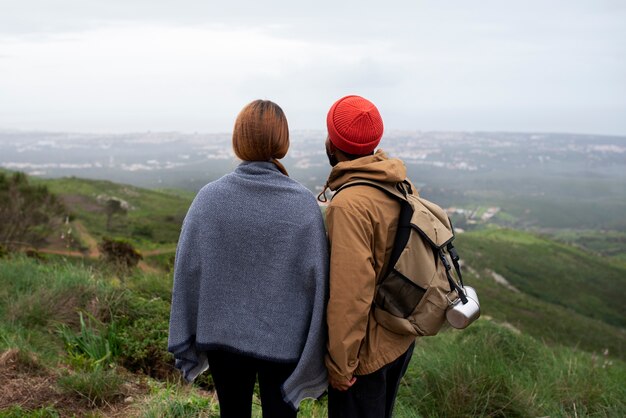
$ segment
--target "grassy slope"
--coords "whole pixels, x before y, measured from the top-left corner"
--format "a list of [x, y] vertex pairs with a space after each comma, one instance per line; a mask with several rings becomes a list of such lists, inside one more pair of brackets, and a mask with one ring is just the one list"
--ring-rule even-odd
[[490, 278], [485, 277], [477, 278], [472, 275], [467, 275], [466, 281], [477, 289], [481, 304], [481, 314], [486, 317], [492, 317], [497, 320], [508, 323], [525, 333], [552, 345], [575, 347], [589, 352], [604, 353], [606, 349], [611, 357], [626, 359], [626, 334], [623, 329], [609, 325], [601, 321], [584, 316], [571, 310], [522, 293], [515, 293], [496, 283]]
[[[467, 279], [479, 289], [485, 314], [511, 323], [528, 333], [549, 342], [579, 347], [591, 351], [599, 351], [608, 348], [611, 354], [621, 358], [626, 358], [624, 328], [624, 306], [616, 295], [620, 294], [626, 279], [626, 265], [616, 262], [610, 263], [585, 251], [535, 235], [511, 230], [482, 230], [460, 235], [456, 243], [464, 260], [477, 271], [482, 280]], [[193, 193], [183, 192], [178, 197], [175, 191], [154, 191], [103, 181], [64, 178], [51, 180], [32, 180], [45, 182], [53, 192], [65, 195], [78, 195], [93, 202], [99, 194], [116, 196], [128, 201], [135, 209], [129, 212], [124, 229], [116, 220], [116, 236], [130, 237], [134, 226], [140, 224], [149, 225], [170, 244], [155, 244], [151, 240], [134, 237], [134, 243], [144, 250], [157, 247], [172, 249], [179, 232], [179, 223], [193, 197]], [[105, 215], [88, 210], [78, 204], [75, 208], [79, 219], [96, 238], [107, 233], [104, 229]], [[492, 270], [502, 275], [523, 292], [516, 294], [493, 282], [486, 269]], [[153, 256], [148, 261], [158, 267], [171, 263], [172, 252]], [[171, 221], [171, 214], [176, 214], [175, 220]]]
[[[625, 279], [625, 268], [617, 263], [600, 262], [597, 256], [532, 234], [507, 230], [483, 230], [460, 235], [456, 242], [462, 257], [470, 268], [465, 268], [466, 282], [477, 288], [483, 314], [511, 324], [524, 332], [549, 343], [578, 348], [598, 353], [607, 349], [612, 357], [626, 359], [626, 333], [623, 327], [608, 324], [605, 320], [615, 318], [624, 308], [619, 303], [606, 305], [601, 312], [607, 316], [601, 319], [593, 309], [605, 292], [609, 293], [612, 300], [619, 302], [618, 298]], [[498, 272], [522, 292], [514, 292], [494, 281], [489, 271]], [[591, 286], [581, 278], [591, 271], [599, 278]], [[603, 283], [610, 289], [600, 289], [598, 283]]]
[[[70, 354], [56, 331], [61, 324], [68, 324], [81, 336], [76, 322], [77, 310], [92, 312], [104, 321], [94, 333], [122, 345], [122, 349], [114, 350], [114, 364], [123, 364], [132, 371], [142, 370], [157, 355], [171, 362], [165, 353], [170, 276], [137, 274], [121, 282], [106, 273], [78, 265], [52, 262], [41, 264], [33, 260], [18, 257], [0, 260], [0, 352], [16, 347], [39, 358], [36, 373], [50, 376], [50, 381], [65, 397], [60, 404], [50, 397], [40, 404], [13, 405], [0, 412], [0, 416], [23, 416], [35, 408], [41, 409], [29, 416], [55, 416], [69, 413], [107, 415], [108, 408], [121, 408], [127, 416], [155, 417], [164, 416], [217, 416], [219, 410], [214, 398], [208, 393], [197, 388], [129, 373], [116, 367], [105, 374], [99, 369], [84, 369], [85, 355]], [[626, 375], [626, 365], [621, 361], [564, 348], [551, 348], [526, 335], [521, 335], [484, 318], [465, 331], [446, 331], [437, 336], [419, 340], [407, 375], [401, 385], [395, 417], [457, 416], [557, 416], [574, 415], [623, 416], [626, 412], [623, 380]], [[97, 406], [83, 401], [76, 391], [103, 380], [105, 375], [128, 383], [116, 383], [116, 390], [99, 392], [108, 401]], [[302, 405], [300, 417], [325, 417], [326, 402], [307, 401]], [[130, 386], [137, 386], [136, 379], [144, 389], [133, 392], [130, 403], [124, 401]], [[253, 416], [261, 416], [257, 398]], [[134, 353], [133, 362], [129, 363], [129, 352]], [[28, 378], [19, 385], [29, 384]]]
[[584, 230], [562, 229], [556, 230], [552, 229], [545, 232], [558, 241], [579, 247], [601, 255], [609, 257], [614, 261], [619, 261], [623, 264], [626, 259], [626, 232], [597, 230]]
[[407, 373], [400, 388], [396, 409], [395, 417], [471, 417], [475, 416], [506, 417], [571, 416], [623, 416], [626, 412], [624, 380], [626, 373], [622, 362], [565, 348], [551, 348], [526, 335], [518, 333], [492, 322], [480, 320], [466, 330], [447, 332], [436, 337], [419, 340]]
[[606, 258], [597, 256], [574, 247], [563, 244], [532, 234], [518, 231], [497, 229], [490, 229], [463, 234], [458, 238], [457, 243], [463, 258], [473, 269], [484, 272], [488, 269], [494, 271], [503, 276], [514, 286], [523, 292], [538, 299], [567, 308], [587, 317], [600, 320], [622, 328], [626, 327], [626, 307], [620, 297], [626, 285], [626, 268], [620, 263], [613, 262]]
[[[95, 237], [111, 236], [129, 239], [142, 249], [149, 249], [165, 244], [173, 244], [177, 241], [182, 220], [195, 194], [184, 191], [161, 191], [144, 189], [132, 186], [119, 184], [107, 181], [89, 180], [72, 177], [56, 179], [42, 179], [32, 178], [32, 182], [46, 184], [51, 191], [75, 203], [68, 207]], [[106, 230], [106, 216], [102, 209], [102, 204], [97, 201], [98, 195], [105, 195], [119, 198], [128, 202], [132, 207], [125, 216], [114, 216], [111, 232]]]
[[[484, 316], [508, 322], [527, 334], [550, 343], [601, 353], [607, 348], [611, 357], [626, 358], [624, 323], [624, 306], [619, 299], [626, 279], [626, 264], [600, 257], [587, 252], [537, 235], [512, 230], [481, 230], [460, 235], [457, 241], [462, 257], [476, 272], [467, 274], [467, 281], [478, 289]], [[132, 240], [142, 248], [154, 248], [153, 240], [174, 244], [178, 234], [181, 220], [193, 196], [189, 192], [178, 195], [170, 191], [151, 191], [104, 181], [65, 178], [53, 180], [32, 180], [46, 183], [52, 191], [64, 195], [79, 195], [93, 203], [99, 194], [121, 197], [134, 207], [125, 221], [115, 221], [114, 235], [104, 231], [105, 215], [87, 210], [79, 205], [73, 208], [81, 221], [95, 235], [113, 235], [120, 237], [132, 237], [133, 228], [144, 224], [157, 231], [151, 241], [135, 236]], [[55, 312], [54, 295], [42, 294], [33, 282], [13, 294], [9, 285], [0, 290], [0, 318], [19, 318], [1, 324], [0, 349], [16, 345], [35, 352], [54, 361], [62, 350], [62, 344], [55, 340], [49, 344], [50, 331], [45, 328], [49, 322], [45, 314], [54, 322], [69, 321], [69, 314]], [[140, 276], [125, 285], [132, 292], [169, 301], [169, 281], [147, 276]], [[80, 266], [68, 273], [48, 272], [37, 275], [38, 267], [29, 265], [27, 272], [15, 273], [0, 260], [0, 281], [7, 280], [11, 283], [21, 283], [20, 277], [64, 277], [58, 289], [63, 289], [65, 280], [76, 275], [88, 277], [92, 273], [83, 273]], [[431, 353], [418, 352], [428, 358], [456, 341], [455, 333], [446, 333], [440, 337], [424, 340]], [[554, 348], [553, 357], [588, 365], [591, 358], [580, 353]], [[515, 293], [492, 281], [488, 269], [499, 273], [523, 293]], [[414, 359], [412, 377], [428, 387], [433, 377], [421, 372]], [[400, 400], [398, 416], [416, 416], [417, 412], [411, 407], [415, 398], [407, 402]], [[305, 406], [306, 416], [320, 416], [320, 404], [310, 403]], [[571, 406], [561, 410], [553, 404], [549, 409], [536, 409], [547, 413], [564, 414]], [[32, 296], [15, 297], [26, 288], [32, 289]], [[171, 402], [181, 402], [193, 409], [195, 404], [176, 398]], [[172, 388], [155, 390], [154, 397], [165, 396], [163, 391]], [[451, 348], [451, 357], [465, 358]], [[424, 409], [419, 412], [427, 417], [433, 410]], [[53, 302], [35, 305], [34, 299]], [[89, 298], [97, 296], [99, 291], [92, 289]], [[494, 331], [483, 331], [481, 335], [486, 338]], [[206, 401], [195, 399], [198, 405], [206, 405]], [[449, 341], [439, 347], [435, 341]], [[69, 302], [61, 298], [58, 302], [65, 304]], [[599, 398], [591, 402], [598, 406]], [[616, 406], [623, 411], [623, 403]], [[163, 408], [173, 407], [166, 403]], [[80, 294], [80, 286], [75, 289]]]

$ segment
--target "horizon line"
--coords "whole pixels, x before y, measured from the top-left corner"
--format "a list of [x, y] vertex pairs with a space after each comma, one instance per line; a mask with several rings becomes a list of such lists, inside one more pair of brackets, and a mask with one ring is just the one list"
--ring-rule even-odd
[[[92, 136], [109, 135], [113, 136], [132, 135], [161, 134], [200, 135], [232, 135], [232, 131], [194, 131], [172, 130], [151, 130], [107, 131], [64, 130], [46, 129], [12, 128], [0, 127], [0, 134], [5, 133], [17, 133], [26, 134], [30, 133], [43, 134], [66, 134]], [[500, 130], [478, 129], [457, 130], [439, 129], [419, 129], [396, 128], [386, 130], [384, 134], [415, 133], [456, 133], [477, 134], [484, 133], [517, 134], [552, 135], [593, 136], [620, 138], [626, 139], [626, 132], [621, 134], [607, 133], [573, 132], [569, 131], [523, 130]], [[298, 128], [288, 130], [293, 133], [314, 132], [325, 132], [325, 129]]]

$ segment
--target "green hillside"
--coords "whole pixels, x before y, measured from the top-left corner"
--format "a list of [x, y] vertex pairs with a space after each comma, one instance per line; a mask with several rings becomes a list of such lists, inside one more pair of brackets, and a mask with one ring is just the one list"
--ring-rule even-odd
[[[603, 257], [582, 249], [531, 233], [505, 229], [485, 229], [460, 234], [456, 242], [465, 263], [466, 279], [479, 290], [483, 314], [511, 324], [515, 327], [546, 342], [584, 349], [593, 352], [602, 352], [607, 348], [611, 356], [626, 359], [626, 307], [619, 298], [626, 283], [626, 265], [616, 260]], [[62, 196], [76, 217], [76, 222], [84, 225], [84, 236], [90, 235], [92, 249], [102, 236], [108, 235], [128, 239], [145, 253], [147, 263], [154, 269], [170, 268], [175, 244], [180, 230], [180, 224], [194, 195], [189, 192], [149, 190], [110, 182], [72, 178], [46, 180], [31, 179], [45, 184], [54, 192]], [[99, 196], [115, 197], [127, 201], [131, 208], [126, 215], [114, 217], [110, 231], [106, 230], [106, 215]], [[521, 292], [515, 292], [494, 280], [494, 274], [501, 276]], [[597, 232], [597, 237], [610, 236]]]
[[[48, 180], [31, 178], [32, 183], [44, 184], [63, 199], [73, 216], [71, 224], [88, 252], [66, 251], [53, 240], [39, 261], [16, 255], [0, 257], [0, 381], [8, 382], [6, 394], [0, 395], [0, 416], [20, 416], [43, 407], [31, 416], [83, 415], [88, 410], [104, 416], [218, 416], [218, 406], [213, 397], [210, 378], [203, 378], [191, 388], [176, 383], [171, 356], [165, 351], [172, 280], [171, 263], [180, 225], [194, 194], [169, 190], [155, 191], [110, 182], [69, 178]], [[623, 232], [553, 230], [550, 237], [517, 230], [490, 228], [459, 234], [455, 243], [463, 260], [466, 283], [476, 287], [481, 301], [482, 320], [463, 332], [447, 329], [437, 336], [421, 339], [399, 395], [397, 417], [440, 416], [626, 416], [623, 382], [626, 377], [626, 305], [621, 301], [626, 283], [626, 264], [619, 250], [625, 241]], [[92, 251], [103, 236], [127, 239], [144, 252], [146, 259], [130, 276], [121, 277]], [[52, 382], [42, 395], [25, 402], [11, 401], [11, 393], [36, 384], [42, 377]], [[109, 197], [125, 201], [130, 210], [114, 216], [107, 231], [106, 201]], [[302, 417], [324, 417], [325, 403], [309, 401], [302, 408]], [[134, 401], [122, 405], [123, 398], [131, 397]]]
[[591, 230], [551, 229], [546, 231], [549, 235], [557, 240], [589, 251], [601, 255], [609, 257], [612, 261], [617, 262], [623, 266], [626, 266], [626, 232], [611, 230]]
[[477, 277], [470, 273], [466, 278], [466, 282], [477, 289], [481, 304], [481, 315], [510, 325], [512, 329], [516, 329], [553, 346], [557, 345], [571, 347], [599, 354], [604, 353], [614, 358], [626, 359], [626, 332], [622, 329], [582, 315], [564, 307], [550, 303], [524, 293], [516, 293], [497, 283], [489, 276]]
[[460, 235], [457, 246], [461, 249], [463, 258], [468, 266], [487, 275], [488, 269], [502, 276], [513, 286], [521, 291], [538, 299], [564, 307], [587, 317], [599, 320], [622, 328], [626, 328], [626, 306], [620, 296], [624, 294], [623, 290], [626, 286], [626, 267], [621, 264], [574, 247], [529, 233], [519, 231], [500, 229], [488, 229]]
[[[129, 239], [141, 248], [145, 249], [166, 244], [175, 244], [178, 238], [182, 221], [195, 194], [190, 192], [166, 190], [161, 191], [144, 189], [128, 185], [119, 184], [108, 181], [82, 179], [73, 177], [54, 179], [40, 179], [32, 177], [31, 182], [44, 184], [54, 193], [61, 196], [67, 207], [92, 235], [98, 239], [105, 235]], [[113, 215], [109, 231], [106, 229], [107, 217], [105, 210], [105, 203], [107, 198], [115, 198], [128, 202], [129, 208], [126, 215]]]

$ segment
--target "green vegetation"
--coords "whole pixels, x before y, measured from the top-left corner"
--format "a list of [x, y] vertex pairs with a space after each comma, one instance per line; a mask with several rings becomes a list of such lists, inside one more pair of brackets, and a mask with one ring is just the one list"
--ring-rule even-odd
[[[584, 230], [561, 229], [548, 231], [548, 235], [559, 241], [585, 249], [598, 254], [616, 259], [620, 259], [624, 254], [626, 246], [626, 232], [614, 231]], [[621, 259], [626, 260], [626, 257]]]
[[90, 406], [99, 406], [115, 401], [123, 395], [121, 388], [123, 381], [121, 377], [112, 369], [95, 368], [91, 370], [79, 370], [59, 377], [57, 383], [61, 391], [68, 393], [77, 395], [88, 402]]
[[104, 237], [98, 247], [101, 253], [101, 257], [107, 262], [114, 266], [117, 271], [127, 272], [137, 265], [143, 257], [133, 246], [131, 243], [121, 240], [114, 240], [107, 237]]
[[0, 417], [5, 418], [59, 418], [60, 416], [59, 412], [55, 408], [51, 407], [44, 407], [31, 410], [27, 410], [19, 406], [14, 406], [4, 411], [0, 411]]
[[212, 417], [219, 417], [219, 408], [217, 402], [211, 397], [203, 396], [199, 393], [179, 385], [171, 384], [154, 384], [152, 390], [152, 396], [142, 412], [139, 416], [143, 418], [152, 418], [169, 417], [178, 418], [195, 417], [199, 418]]
[[490, 270], [502, 275], [512, 285], [521, 291], [538, 299], [561, 306], [585, 316], [602, 321], [622, 328], [626, 327], [626, 306], [619, 297], [626, 284], [626, 267], [568, 245], [560, 244], [533, 234], [518, 231], [497, 229], [488, 229], [464, 234], [459, 237], [458, 244], [463, 258], [471, 268], [484, 272]]
[[[164, 244], [176, 243], [179, 235], [182, 221], [193, 198], [193, 194], [188, 192], [160, 191], [151, 190], [100, 180], [90, 180], [73, 177], [55, 179], [32, 179], [33, 183], [46, 185], [50, 191], [58, 195], [73, 212], [77, 219], [81, 221], [89, 232], [99, 239], [105, 236], [128, 239], [137, 247], [143, 249], [158, 248]], [[126, 214], [121, 210], [116, 211], [110, 202], [123, 202], [127, 205]]]
[[[11, 253], [9, 248], [0, 247], [0, 379], [4, 388], [0, 396], [0, 417], [116, 416], [163, 417], [211, 417], [220, 415], [210, 374], [204, 374], [192, 385], [182, 384], [171, 355], [166, 352], [174, 251], [182, 220], [194, 193], [167, 191], [151, 191], [108, 182], [66, 178], [53, 180], [32, 179], [31, 183], [59, 194], [74, 216], [75, 238], [90, 257], [62, 256], [66, 252], [31, 253], [31, 258]], [[408, 374], [403, 380], [396, 410], [396, 417], [474, 416], [626, 416], [625, 392], [626, 368], [626, 307], [619, 298], [626, 283], [626, 257], [623, 251], [626, 237], [622, 231], [541, 229], [541, 234], [496, 228], [493, 224], [516, 226], [541, 226], [528, 211], [529, 199], [514, 193], [502, 201], [502, 195], [490, 192], [489, 203], [502, 208], [484, 229], [459, 234], [456, 244], [464, 261], [465, 281], [478, 289], [483, 318], [463, 332], [447, 329], [438, 336], [419, 340]], [[306, 401], [301, 405], [301, 417], [326, 417], [326, 398]], [[561, 216], [574, 223], [581, 212], [566, 214], [540, 204], [531, 209], [550, 212], [550, 222]], [[130, 254], [131, 261], [119, 269], [104, 261], [106, 254]], [[26, 387], [36, 394], [28, 402], [6, 401], [16, 389]], [[129, 209], [109, 211], [107, 232], [107, 203], [113, 200]], [[481, 215], [487, 206], [470, 196], [470, 205]], [[257, 389], [252, 416], [262, 416]], [[133, 255], [134, 248], [141, 248], [143, 262]]]
[[43, 185], [31, 184], [25, 174], [16, 172], [9, 176], [0, 171], [0, 231], [0, 243], [7, 247], [17, 247], [27, 245], [36, 245], [44, 241], [63, 220], [66, 210], [61, 201]]
[[[458, 171], [429, 167], [409, 166], [409, 177], [428, 184], [419, 192], [426, 198], [444, 206], [454, 206], [471, 209], [480, 206], [498, 206], [508, 217], [496, 216], [494, 220], [497, 224], [519, 229], [536, 228], [545, 228], [626, 231], [626, 189], [624, 185], [623, 169], [619, 169], [620, 175], [592, 175], [584, 169], [559, 163], [560, 168], [543, 166], [534, 169], [504, 166], [464, 173], [460, 175]], [[519, 154], [511, 156], [511, 160], [518, 159], [523, 154], [521, 150]]]
[[467, 275], [466, 282], [476, 288], [481, 302], [481, 314], [486, 317], [490, 317], [507, 324], [551, 345], [573, 347], [590, 352], [601, 353], [607, 351], [611, 356], [622, 360], [626, 358], [626, 332], [622, 329], [577, 313], [567, 308], [553, 304], [521, 292], [514, 292], [495, 282], [492, 277], [484, 277], [478, 278], [474, 275]]
[[551, 349], [531, 338], [489, 321], [481, 320], [463, 332], [451, 331], [434, 338], [424, 338], [417, 344], [410, 367], [401, 385], [396, 413], [397, 417], [476, 416], [505, 417], [560, 416], [623, 416], [626, 411], [626, 389], [623, 384], [626, 373], [626, 365], [621, 362], [564, 348]]
[[[218, 417], [219, 407], [213, 395], [201, 388], [213, 388], [207, 374], [192, 385], [181, 385], [171, 357], [166, 351], [171, 281], [171, 274], [134, 272], [122, 283], [115, 277], [89, 266], [61, 261], [42, 262], [19, 256], [11, 256], [0, 261], [0, 353], [14, 350], [22, 359], [19, 385], [30, 384], [26, 373], [51, 376], [56, 391], [68, 398], [61, 404], [48, 400], [29, 408], [15, 405], [0, 411], [0, 416], [54, 417], [75, 414], [107, 415], [106, 408], [121, 404], [128, 416], [150, 417], [165, 416]], [[463, 332], [448, 330], [435, 337], [419, 340], [409, 371], [402, 383], [395, 417], [460, 416], [552, 416], [575, 415], [623, 416], [626, 411], [623, 380], [626, 376], [626, 364], [614, 357], [614, 352], [590, 354], [572, 348], [547, 346], [524, 331], [523, 335], [509, 326], [484, 319], [493, 311], [500, 309], [497, 301], [512, 291], [483, 278], [470, 279], [479, 289], [485, 311], [482, 319]], [[326, 417], [326, 400], [308, 400], [302, 403], [300, 417]], [[530, 309], [554, 308], [547, 315], [560, 315], [563, 308], [532, 297], [514, 294], [521, 297], [518, 308], [525, 302]], [[580, 315], [586, 333], [601, 332], [607, 325]], [[29, 308], [34, 293], [40, 300], [52, 300], [36, 309]], [[260, 400], [255, 397], [253, 416], [261, 416]], [[467, 253], [465, 239], [461, 248]]]

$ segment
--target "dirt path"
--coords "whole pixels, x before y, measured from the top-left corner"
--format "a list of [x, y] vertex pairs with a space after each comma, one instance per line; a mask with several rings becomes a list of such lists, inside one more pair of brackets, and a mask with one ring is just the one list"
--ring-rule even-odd
[[172, 247], [174, 248], [162, 249], [151, 250], [145, 251], [141, 251], [142, 255], [145, 256], [150, 256], [174, 253], [176, 252], [176, 247]]
[[88, 256], [91, 258], [96, 258], [100, 256], [100, 252], [98, 248], [98, 244], [96, 240], [88, 231], [83, 224], [79, 221], [74, 221], [73, 225], [78, 233], [81, 241], [88, 249]]
[[[101, 254], [100, 250], [98, 248], [98, 242], [90, 233], [81, 221], [76, 220], [72, 224], [73, 228], [76, 232], [83, 246], [87, 247], [87, 254], [78, 251], [66, 249], [41, 248], [35, 250], [44, 254], [51, 254], [74, 257], [82, 257], [94, 259], [99, 258]], [[163, 248], [143, 251], [139, 250], [143, 257], [155, 256], [165, 254], [173, 254], [177, 251], [175, 246], [170, 248]], [[144, 272], [151, 273], [157, 273], [161, 270], [153, 266], [142, 260], [138, 264], [138, 268]]]
[[40, 253], [48, 254], [52, 254], [65, 256], [76, 257], [84, 257], [85, 255], [81, 252], [77, 251], [63, 250], [42, 248], [34, 250]]

